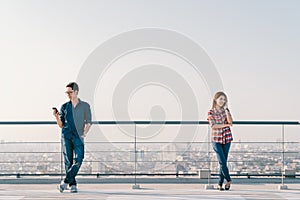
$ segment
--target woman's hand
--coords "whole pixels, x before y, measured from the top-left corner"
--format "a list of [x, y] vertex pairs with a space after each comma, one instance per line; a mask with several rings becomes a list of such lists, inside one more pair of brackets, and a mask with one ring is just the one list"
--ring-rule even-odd
[[223, 107], [225, 110], [228, 109], [228, 102], [226, 102]]
[[216, 128], [216, 129], [229, 127], [233, 125], [231, 124], [216, 124], [212, 126], [212, 128]]

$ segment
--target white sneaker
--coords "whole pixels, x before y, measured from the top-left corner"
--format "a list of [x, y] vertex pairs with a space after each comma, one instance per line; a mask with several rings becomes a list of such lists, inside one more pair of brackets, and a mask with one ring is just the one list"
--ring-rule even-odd
[[58, 186], [58, 190], [62, 193], [63, 191], [67, 189], [68, 185], [66, 182], [65, 184], [63, 180]]
[[71, 193], [77, 193], [78, 192], [77, 187], [76, 185], [72, 185], [71, 188]]

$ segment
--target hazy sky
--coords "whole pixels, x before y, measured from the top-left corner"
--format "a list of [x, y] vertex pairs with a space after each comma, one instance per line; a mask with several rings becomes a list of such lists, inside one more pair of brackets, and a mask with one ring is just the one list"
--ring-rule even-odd
[[[224, 90], [229, 95], [229, 105], [235, 120], [299, 120], [300, 106], [299, 107], [300, 63], [300, 1], [284, 0], [280, 1], [272, 0], [248, 0], [207, 1], [195, 0], [163, 0], [127, 0], [87, 1], [61, 0], [41, 1], [25, 0], [0, 0], [0, 66], [1, 102], [2, 108], [0, 114], [0, 121], [17, 120], [53, 120], [51, 106], [59, 106], [67, 100], [64, 93], [66, 84], [70, 81], [75, 80], [83, 64], [89, 55], [100, 45], [114, 36], [124, 32], [147, 27], [155, 27], [175, 31], [188, 37], [200, 45], [206, 52], [214, 63], [222, 79]], [[176, 105], [176, 98], [161, 88], [153, 86], [140, 91], [139, 95], [133, 96], [128, 109], [132, 119], [149, 120], [149, 113], [152, 105], [161, 105], [166, 108], [166, 119], [180, 119], [180, 106]], [[199, 102], [199, 120], [205, 120], [207, 111], [210, 106], [210, 97], [201, 79], [190, 77], [191, 84], [199, 84], [199, 89], [195, 92]], [[113, 120], [110, 101], [107, 97], [106, 104], [95, 104], [96, 120]], [[155, 57], [155, 51], [149, 58], [144, 51], [144, 55], [131, 55], [131, 62], [124, 60], [122, 66], [134, 61], [141, 66], [144, 58], [148, 64], [151, 57]], [[117, 62], [109, 75], [118, 80], [119, 75], [126, 72], [126, 66], [119, 70]], [[175, 63], [177, 71], [188, 76], [189, 68]], [[107, 82], [103, 91], [110, 91], [118, 82]], [[99, 91], [95, 95], [95, 99], [112, 95], [104, 92]], [[143, 97], [149, 99], [145, 104]], [[161, 59], [156, 54], [156, 59]], [[140, 61], [135, 61], [142, 57]]]

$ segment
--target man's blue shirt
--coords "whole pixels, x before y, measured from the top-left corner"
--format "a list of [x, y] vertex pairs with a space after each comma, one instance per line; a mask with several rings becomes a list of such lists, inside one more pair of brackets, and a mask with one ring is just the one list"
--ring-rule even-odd
[[87, 102], [81, 101], [79, 98], [79, 101], [75, 108], [73, 106], [71, 101], [65, 103], [61, 106], [60, 113], [60, 120], [61, 120], [63, 124], [62, 133], [62, 137], [69, 138], [81, 136], [83, 136], [83, 135], [85, 124], [90, 123], [91, 125], [91, 113], [90, 106]]

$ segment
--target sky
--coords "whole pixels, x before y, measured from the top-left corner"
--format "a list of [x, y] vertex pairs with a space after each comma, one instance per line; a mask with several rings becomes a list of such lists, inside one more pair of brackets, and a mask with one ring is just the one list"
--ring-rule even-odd
[[[214, 65], [221, 79], [223, 87], [229, 99], [229, 107], [235, 120], [272, 120], [299, 121], [300, 108], [299, 103], [300, 96], [299, 89], [300, 59], [299, 55], [300, 49], [300, 2], [295, 0], [280, 1], [276, 0], [231, 0], [225, 1], [219, 0], [163, 0], [118, 0], [90, 0], [86, 1], [56, 0], [51, 1], [41, 0], [0, 0], [0, 64], [1, 104], [0, 121], [54, 120], [51, 107], [58, 107], [68, 99], [64, 93], [66, 84], [71, 81], [76, 81], [89, 57], [96, 49], [114, 37], [130, 31], [148, 28], [155, 28], [175, 32], [188, 38], [201, 47]], [[114, 120], [123, 119], [124, 115], [113, 109], [122, 104], [122, 99], [113, 100], [114, 90], [124, 77], [131, 71], [145, 65], [164, 65], [178, 73], [193, 90], [195, 97], [197, 115], [182, 117], [182, 113], [193, 109], [190, 105], [185, 107], [186, 99], [180, 99], [180, 95], [169, 88], [158, 84], [138, 85], [126, 100], [127, 110], [131, 120], [148, 120], [153, 119], [180, 120], [184, 119], [205, 120], [211, 104], [211, 94], [207, 89], [205, 78], [198, 76], [188, 63], [171, 53], [145, 49], [141, 51], [133, 52], [114, 61], [103, 76], [98, 78], [94, 96], [94, 120]], [[57, 127], [14, 127], [2, 126], [0, 130], [11, 133], [0, 138], [4, 140], [20, 139], [57, 140], [59, 136]], [[168, 135], [158, 134], [157, 140], [163, 138], [168, 139]], [[24, 132], [29, 132], [35, 135], [30, 136]], [[259, 135], [259, 130], [253, 137]], [[106, 138], [112, 137], [107, 133]], [[248, 133], [244, 130], [239, 132]]]

